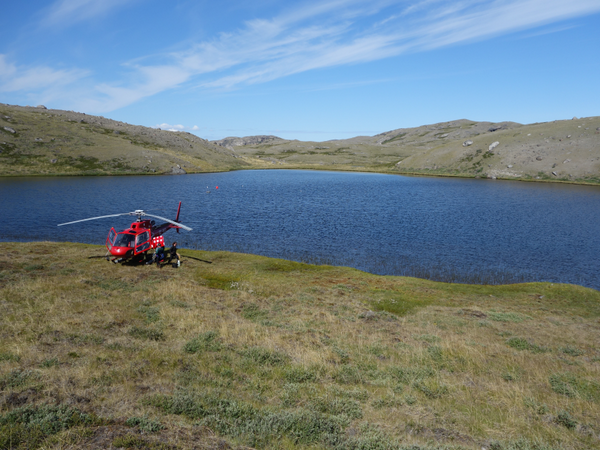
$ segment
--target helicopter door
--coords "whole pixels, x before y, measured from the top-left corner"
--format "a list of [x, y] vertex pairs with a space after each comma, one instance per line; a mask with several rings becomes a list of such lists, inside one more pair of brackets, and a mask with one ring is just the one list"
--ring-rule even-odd
[[134, 252], [136, 255], [142, 253], [146, 251], [150, 248], [150, 241], [151, 237], [149, 231], [146, 231], [136, 236], [135, 245], [135, 250]]
[[108, 248], [109, 252], [114, 244], [117, 234], [114, 228], [111, 228], [107, 238], [106, 244], [107, 250]]

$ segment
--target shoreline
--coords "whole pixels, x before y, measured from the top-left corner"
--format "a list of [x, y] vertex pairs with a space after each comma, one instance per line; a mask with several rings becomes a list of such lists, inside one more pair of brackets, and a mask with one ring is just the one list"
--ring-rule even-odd
[[220, 173], [239, 171], [266, 170], [295, 170], [318, 171], [347, 172], [372, 173], [379, 174], [422, 177], [476, 179], [494, 181], [516, 181], [532, 183], [542, 183], [565, 184], [587, 186], [600, 186], [600, 181], [596, 182], [581, 180], [549, 179], [535, 179], [522, 177], [516, 178], [510, 178], [500, 177], [492, 178], [462, 174], [423, 173], [421, 172], [403, 172], [380, 170], [370, 170], [366, 167], [356, 168], [346, 168], [342, 169], [331, 167], [265, 167], [239, 168], [199, 172], [187, 172], [183, 174], [163, 173], [72, 173], [38, 174], [1, 174], [0, 179], [17, 178], [40, 178], [44, 177], [48, 178], [77, 177], [114, 177], [137, 176], [179, 176], [203, 174]]

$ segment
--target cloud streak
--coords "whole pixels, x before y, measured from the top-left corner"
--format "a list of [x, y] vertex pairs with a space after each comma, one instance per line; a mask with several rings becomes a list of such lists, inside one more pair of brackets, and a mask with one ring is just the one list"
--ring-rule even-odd
[[[201, 89], [233, 89], [248, 85], [267, 82], [295, 74], [331, 67], [366, 63], [407, 53], [428, 51], [442, 47], [467, 43], [534, 28], [600, 12], [600, 1], [592, 0], [463, 0], [458, 2], [446, 0], [425, 0], [406, 2], [387, 0], [332, 0], [324, 2], [309, 2], [286, 11], [278, 16], [248, 21], [235, 31], [218, 35], [212, 39], [190, 45], [187, 50], [160, 55], [160, 63], [152, 64], [152, 56], [122, 65], [128, 72], [129, 82], [100, 83], [80, 89], [76, 96], [71, 89], [66, 95], [79, 98], [74, 106], [90, 112], [108, 112], [160, 93], [181, 87]], [[79, 69], [56, 70], [46, 67], [20, 69], [0, 58], [0, 91], [26, 90], [35, 86], [47, 96], [62, 90], [66, 84], [81, 81], [88, 72]], [[123, 4], [124, 0], [60, 0], [54, 4], [47, 17], [50, 24], [65, 21], [72, 23], [97, 17]]]
[[42, 21], [42, 25], [51, 27], [58, 26], [63, 27], [76, 23], [104, 16], [114, 9], [119, 8], [136, 0], [58, 0], [49, 7]]

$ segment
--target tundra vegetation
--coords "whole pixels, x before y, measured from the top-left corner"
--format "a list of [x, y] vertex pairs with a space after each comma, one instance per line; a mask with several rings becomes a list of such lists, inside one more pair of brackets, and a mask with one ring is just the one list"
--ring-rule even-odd
[[600, 184], [600, 117], [584, 118], [523, 125], [512, 122], [493, 123], [458, 120], [411, 128], [397, 129], [374, 136], [362, 136], [349, 139], [318, 142], [289, 141], [272, 136], [256, 141], [256, 137], [223, 139], [214, 142], [246, 157], [246, 161], [255, 167], [306, 168], [330, 170], [363, 171], [402, 174], [465, 177], [596, 184]]
[[247, 169], [267, 169], [278, 168], [372, 172], [400, 174], [468, 177], [595, 184], [600, 184], [600, 116], [525, 125], [512, 122], [491, 123], [460, 120], [389, 131], [378, 135], [322, 142], [306, 142], [269, 136], [232, 137], [210, 142], [191, 134], [143, 127], [71, 111], [51, 110], [44, 107], [23, 107], [0, 104], [0, 176], [57, 175], [177, 174]]
[[215, 172], [243, 168], [246, 164], [229, 150], [212, 144], [190, 133], [168, 131], [133, 125], [100, 117], [71, 111], [53, 110], [42, 107], [23, 107], [0, 104], [0, 176], [59, 175], [114, 175]]
[[450, 284], [402, 277], [378, 276], [347, 268], [313, 265], [244, 254], [182, 250], [182, 268], [106, 263], [100, 245], [37, 242], [6, 244], [0, 258], [0, 449], [148, 448], [153, 449], [279, 449], [534, 450], [600, 448], [600, 291], [571, 285], [536, 283], [495, 286]]

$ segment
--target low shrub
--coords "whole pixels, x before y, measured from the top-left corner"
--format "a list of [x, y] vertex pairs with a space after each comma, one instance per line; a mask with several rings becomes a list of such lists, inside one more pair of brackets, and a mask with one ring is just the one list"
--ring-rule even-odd
[[544, 353], [550, 351], [548, 348], [542, 347], [530, 342], [526, 339], [517, 337], [513, 337], [506, 341], [507, 345], [517, 350], [521, 351], [526, 350], [530, 351], [534, 353]]
[[423, 393], [427, 398], [432, 399], [437, 399], [447, 394], [449, 390], [447, 386], [434, 379], [429, 379], [414, 383], [414, 388]]
[[493, 321], [506, 322], [510, 322], [519, 323], [525, 320], [530, 319], [530, 317], [518, 313], [506, 312], [488, 312], [488, 318]]
[[340, 398], [317, 397], [310, 401], [310, 409], [326, 414], [337, 416], [343, 415], [351, 419], [358, 419], [363, 417], [363, 412], [360, 403], [355, 400]]
[[405, 367], [392, 367], [388, 369], [388, 371], [392, 377], [402, 384], [410, 384], [417, 383], [421, 381], [434, 376], [436, 372], [433, 368], [429, 367], [421, 367], [417, 368]]
[[364, 374], [356, 367], [352, 365], [342, 365], [338, 370], [333, 376], [334, 380], [339, 383], [348, 384], [361, 384], [364, 380]]
[[20, 360], [20, 356], [7, 352], [3, 352], [1, 353], [0, 354], [0, 362], [4, 361], [8, 361], [19, 362]]
[[584, 354], [584, 351], [570, 346], [568, 346], [560, 348], [560, 351], [565, 354], [572, 356], [580, 356]]
[[162, 341], [166, 340], [166, 338], [163, 331], [157, 329], [136, 327], [134, 325], [129, 331], [129, 335], [135, 338], [150, 340], [155, 341]]
[[296, 365], [288, 369], [284, 373], [284, 377], [286, 381], [293, 383], [302, 383], [307, 382], [316, 381], [317, 377], [316, 371], [311, 368], [306, 368], [302, 366]]
[[72, 427], [76, 426], [93, 424], [97, 419], [74, 408], [64, 405], [56, 406], [50, 404], [38, 407], [28, 406], [17, 408], [5, 414], [0, 416], [0, 448], [37, 448], [46, 437], [55, 434]]
[[563, 410], [564, 411], [559, 412], [555, 420], [556, 423], [565, 427], [569, 429], [573, 429], [577, 427], [577, 422], [568, 412]]
[[577, 397], [596, 402], [600, 401], [600, 386], [599, 382], [586, 380], [569, 373], [564, 373], [560, 374], [552, 374], [549, 378], [549, 382], [553, 392], [573, 398]]
[[219, 342], [218, 333], [214, 331], [208, 331], [201, 334], [189, 341], [184, 345], [183, 350], [187, 353], [197, 353], [206, 351], [210, 351], [214, 352], [220, 350], [222, 346], [220, 340]]
[[154, 433], [159, 431], [163, 429], [164, 427], [160, 422], [152, 420], [145, 416], [141, 417], [132, 417], [126, 420], [126, 425], [130, 427], [139, 427], [140, 430], [150, 433]]
[[6, 375], [0, 379], [0, 390], [3, 390], [7, 388], [18, 388], [23, 386], [38, 377], [33, 371], [17, 369], [10, 372]]
[[286, 354], [280, 352], [274, 351], [261, 347], [256, 346], [240, 351], [241, 355], [248, 359], [257, 364], [271, 366], [276, 366], [284, 364], [290, 359]]

